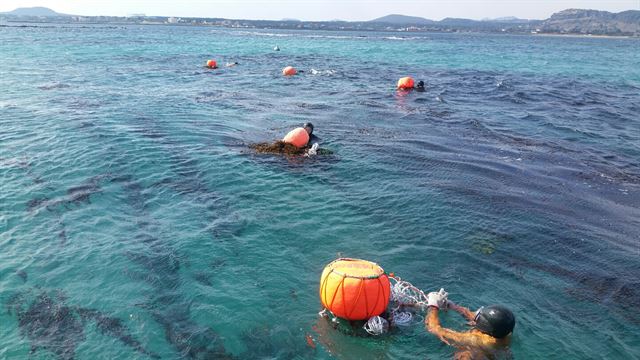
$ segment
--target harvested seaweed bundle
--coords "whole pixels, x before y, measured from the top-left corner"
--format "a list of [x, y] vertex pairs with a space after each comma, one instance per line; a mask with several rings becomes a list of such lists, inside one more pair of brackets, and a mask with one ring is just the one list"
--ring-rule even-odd
[[[276, 154], [288, 156], [305, 156], [312, 147], [308, 145], [300, 148], [293, 145], [280, 140], [270, 143], [262, 143], [250, 144], [249, 148], [253, 150], [257, 153], [266, 154]], [[319, 155], [329, 155], [333, 153], [332, 151], [325, 149], [317, 149], [316, 154]]]
[[262, 143], [252, 144], [248, 146], [258, 153], [264, 153], [279, 154], [291, 156], [300, 155], [304, 155], [309, 147], [307, 146], [298, 148], [294, 145], [279, 140], [272, 143]]

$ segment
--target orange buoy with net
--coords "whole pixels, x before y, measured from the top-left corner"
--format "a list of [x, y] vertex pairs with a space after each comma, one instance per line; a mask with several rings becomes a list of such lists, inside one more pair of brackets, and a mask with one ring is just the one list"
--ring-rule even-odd
[[284, 137], [282, 141], [286, 143], [289, 143], [299, 148], [306, 146], [310, 139], [309, 135], [305, 129], [300, 127], [291, 131]]
[[282, 70], [282, 74], [286, 76], [296, 75], [297, 73], [296, 69], [291, 66], [287, 66]]
[[390, 295], [390, 282], [388, 277], [380, 266], [375, 263], [365, 260], [346, 258], [340, 258], [327, 265], [322, 273], [319, 292], [321, 301], [324, 307], [332, 312], [335, 316], [349, 320], [365, 320], [383, 313], [388, 306]]
[[404, 90], [408, 89], [412, 89], [414, 86], [414, 82], [413, 78], [409, 77], [403, 77], [398, 80], [397, 87], [399, 89], [404, 89]]
[[211, 59], [206, 62], [206, 66], [213, 69], [217, 68], [217, 63], [216, 61]]

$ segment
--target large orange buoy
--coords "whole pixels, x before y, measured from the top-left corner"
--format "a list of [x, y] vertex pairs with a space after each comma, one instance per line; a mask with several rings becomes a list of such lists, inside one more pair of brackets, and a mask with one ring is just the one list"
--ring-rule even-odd
[[296, 69], [291, 66], [287, 66], [282, 70], [282, 74], [286, 76], [296, 75], [297, 73]]
[[213, 69], [217, 68], [217, 63], [216, 61], [211, 59], [206, 62], [206, 66]]
[[413, 78], [409, 77], [403, 77], [398, 80], [397, 87], [399, 89], [404, 89], [404, 90], [408, 89], [412, 89], [414, 86], [414, 82]]
[[310, 138], [309, 135], [305, 129], [300, 127], [291, 131], [283, 138], [283, 142], [292, 144], [297, 147], [304, 147], [308, 143]]
[[335, 316], [349, 320], [365, 320], [381, 314], [388, 306], [390, 294], [390, 282], [388, 277], [380, 266], [372, 262], [358, 259], [342, 258], [334, 261], [327, 265], [322, 273], [319, 292], [321, 301], [324, 307], [332, 312]]

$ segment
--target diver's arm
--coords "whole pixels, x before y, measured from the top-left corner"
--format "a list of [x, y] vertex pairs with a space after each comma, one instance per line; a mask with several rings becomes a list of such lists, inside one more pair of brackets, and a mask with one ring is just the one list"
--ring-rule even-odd
[[447, 307], [459, 313], [469, 321], [473, 321], [475, 317], [475, 313], [468, 309], [468, 308], [455, 304], [454, 302], [448, 301], [447, 303]]
[[428, 314], [425, 320], [425, 324], [428, 331], [437, 336], [444, 342], [449, 345], [451, 345], [450, 342], [454, 342], [461, 345], [473, 343], [473, 335], [466, 333], [462, 333], [458, 332], [448, 329], [442, 327], [439, 320], [438, 313], [439, 311], [437, 307], [430, 306], [428, 310]]

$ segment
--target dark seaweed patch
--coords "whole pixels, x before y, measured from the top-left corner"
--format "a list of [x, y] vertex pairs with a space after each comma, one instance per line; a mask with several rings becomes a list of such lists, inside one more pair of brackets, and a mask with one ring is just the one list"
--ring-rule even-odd
[[82, 324], [70, 308], [57, 301], [46, 293], [40, 293], [31, 304], [25, 302], [24, 294], [18, 294], [12, 297], [7, 305], [9, 312], [17, 315], [21, 335], [31, 341], [32, 354], [42, 348], [54, 354], [59, 359], [74, 359], [77, 345], [85, 339]]
[[[155, 319], [164, 327], [166, 339], [177, 348], [183, 358], [196, 359], [237, 359], [226, 352], [219, 337], [214, 331], [209, 328], [198, 325], [194, 323], [187, 317], [188, 311], [178, 309], [169, 317], [167, 311], [153, 313]], [[174, 304], [173, 307], [184, 308], [179, 304]]]
[[49, 84], [38, 86], [38, 89], [43, 90], [50, 90], [59, 89], [68, 88], [71, 86], [70, 85], [62, 83], [51, 83], [53, 84]]
[[218, 258], [211, 261], [210, 266], [213, 269], [218, 269], [222, 267], [226, 264], [226, 260], [223, 258]]
[[64, 225], [61, 226], [63, 226], [61, 231], [58, 233], [58, 237], [60, 241], [61, 245], [65, 245], [66, 244], [68, 239], [66, 234], [66, 230], [64, 227]]
[[75, 358], [77, 346], [86, 339], [84, 329], [85, 321], [95, 321], [97, 327], [103, 334], [111, 336], [137, 351], [155, 358], [159, 357], [143, 348], [139, 341], [134, 338], [120, 319], [107, 316], [96, 310], [70, 306], [66, 305], [66, 299], [60, 291], [48, 292], [38, 292], [34, 300], [29, 302], [31, 292], [18, 293], [11, 297], [7, 304], [8, 313], [17, 315], [20, 334], [31, 342], [32, 354], [41, 349], [51, 352], [56, 358], [66, 360]]
[[90, 197], [102, 191], [99, 183], [104, 178], [109, 176], [107, 175], [100, 175], [91, 178], [86, 182], [82, 184], [68, 188], [65, 196], [54, 200], [47, 197], [40, 197], [32, 199], [27, 203], [27, 207], [30, 212], [42, 207], [46, 207], [47, 210], [52, 211], [61, 206], [67, 209], [71, 209], [72, 206], [77, 206], [84, 203], [90, 203]]
[[27, 273], [23, 270], [19, 270], [15, 273], [20, 277], [22, 281], [26, 283], [28, 277]]
[[213, 286], [213, 284], [206, 273], [202, 272], [199, 272], [194, 275], [194, 279], [200, 283], [201, 284], [207, 286]]
[[487, 230], [478, 229], [468, 236], [471, 243], [471, 247], [475, 250], [481, 253], [486, 255], [490, 255], [494, 253], [502, 243], [511, 241], [515, 239], [513, 235], [501, 233], [494, 230], [485, 229]]
[[247, 351], [243, 354], [242, 358], [251, 359], [267, 359], [271, 358], [284, 359], [298, 359], [315, 358], [316, 356], [314, 349], [309, 347], [304, 339], [293, 336], [290, 334], [279, 334], [278, 330], [270, 326], [260, 326], [246, 330], [242, 333], [241, 338], [247, 347]]
[[[166, 339], [180, 354], [182, 358], [197, 359], [230, 359], [234, 357], [226, 352], [221, 341], [218, 336], [212, 329], [199, 325], [191, 320], [189, 305], [185, 303], [177, 290], [180, 284], [180, 262], [174, 250], [169, 243], [153, 235], [150, 228], [151, 223], [143, 222], [139, 223], [140, 232], [132, 238], [141, 245], [143, 250], [134, 253], [130, 252], [126, 254], [132, 261], [138, 264], [145, 270], [146, 274], [138, 274], [138, 277], [149, 283], [153, 288], [149, 300], [140, 306], [150, 312], [155, 320], [163, 326]], [[142, 186], [135, 181], [124, 184], [129, 201], [134, 209], [144, 214], [144, 205], [147, 201]], [[212, 197], [198, 178], [187, 177], [183, 183], [189, 190], [203, 196]], [[201, 277], [197, 275], [197, 280], [211, 286], [213, 285], [203, 273]], [[162, 181], [161, 184], [175, 184], [168, 181]]]
[[570, 280], [577, 285], [566, 289], [567, 293], [578, 299], [592, 302], [603, 303], [611, 302], [616, 304], [616, 309], [625, 311], [626, 316], [636, 322], [640, 322], [640, 316], [638, 316], [636, 309], [640, 308], [640, 283], [636, 281], [628, 281], [620, 277], [609, 275], [603, 275], [599, 274], [594, 271], [586, 272], [571, 271], [560, 266], [548, 264], [539, 264], [523, 260], [513, 260], [510, 264], [521, 272], [523, 271], [519, 268], [522, 266], [555, 275]]
[[38, 197], [28, 201], [27, 206], [28, 211], [33, 211], [47, 203], [50, 199], [46, 197]]
[[78, 308], [77, 311], [81, 318], [85, 321], [93, 320], [102, 334], [116, 338], [124, 344], [134, 349], [138, 352], [148, 355], [154, 358], [161, 358], [156, 354], [152, 353], [143, 348], [140, 342], [133, 337], [129, 332], [128, 328], [124, 325], [121, 319], [106, 316], [98, 311], [91, 309], [86, 309]]
[[[149, 298], [141, 307], [148, 310], [156, 321], [163, 326], [167, 341], [180, 352], [182, 358], [205, 359], [230, 359], [234, 357], [227, 354], [219, 337], [211, 328], [201, 326], [191, 320], [189, 305], [184, 303], [177, 289], [180, 284], [180, 262], [170, 242], [153, 235], [152, 227], [155, 223], [153, 219], [149, 219], [145, 207], [148, 201], [144, 187], [134, 179], [123, 179], [123, 188], [126, 192], [127, 200], [140, 217], [147, 217], [144, 221], [138, 221], [139, 234], [132, 238], [140, 245], [141, 250], [134, 253], [130, 252], [126, 254], [133, 262], [139, 264], [146, 273], [137, 276], [153, 286]], [[154, 140], [167, 150], [170, 168], [176, 176], [163, 179], [151, 186], [168, 187], [179, 194], [191, 196], [199, 202], [206, 204], [206, 216], [213, 218], [219, 204], [219, 197], [209, 189], [198, 168], [198, 162], [176, 147], [173, 141], [167, 137], [167, 132], [158, 127], [157, 123], [150, 118], [144, 116], [140, 116], [135, 119], [140, 122], [140, 127], [133, 131], [143, 136]]]

